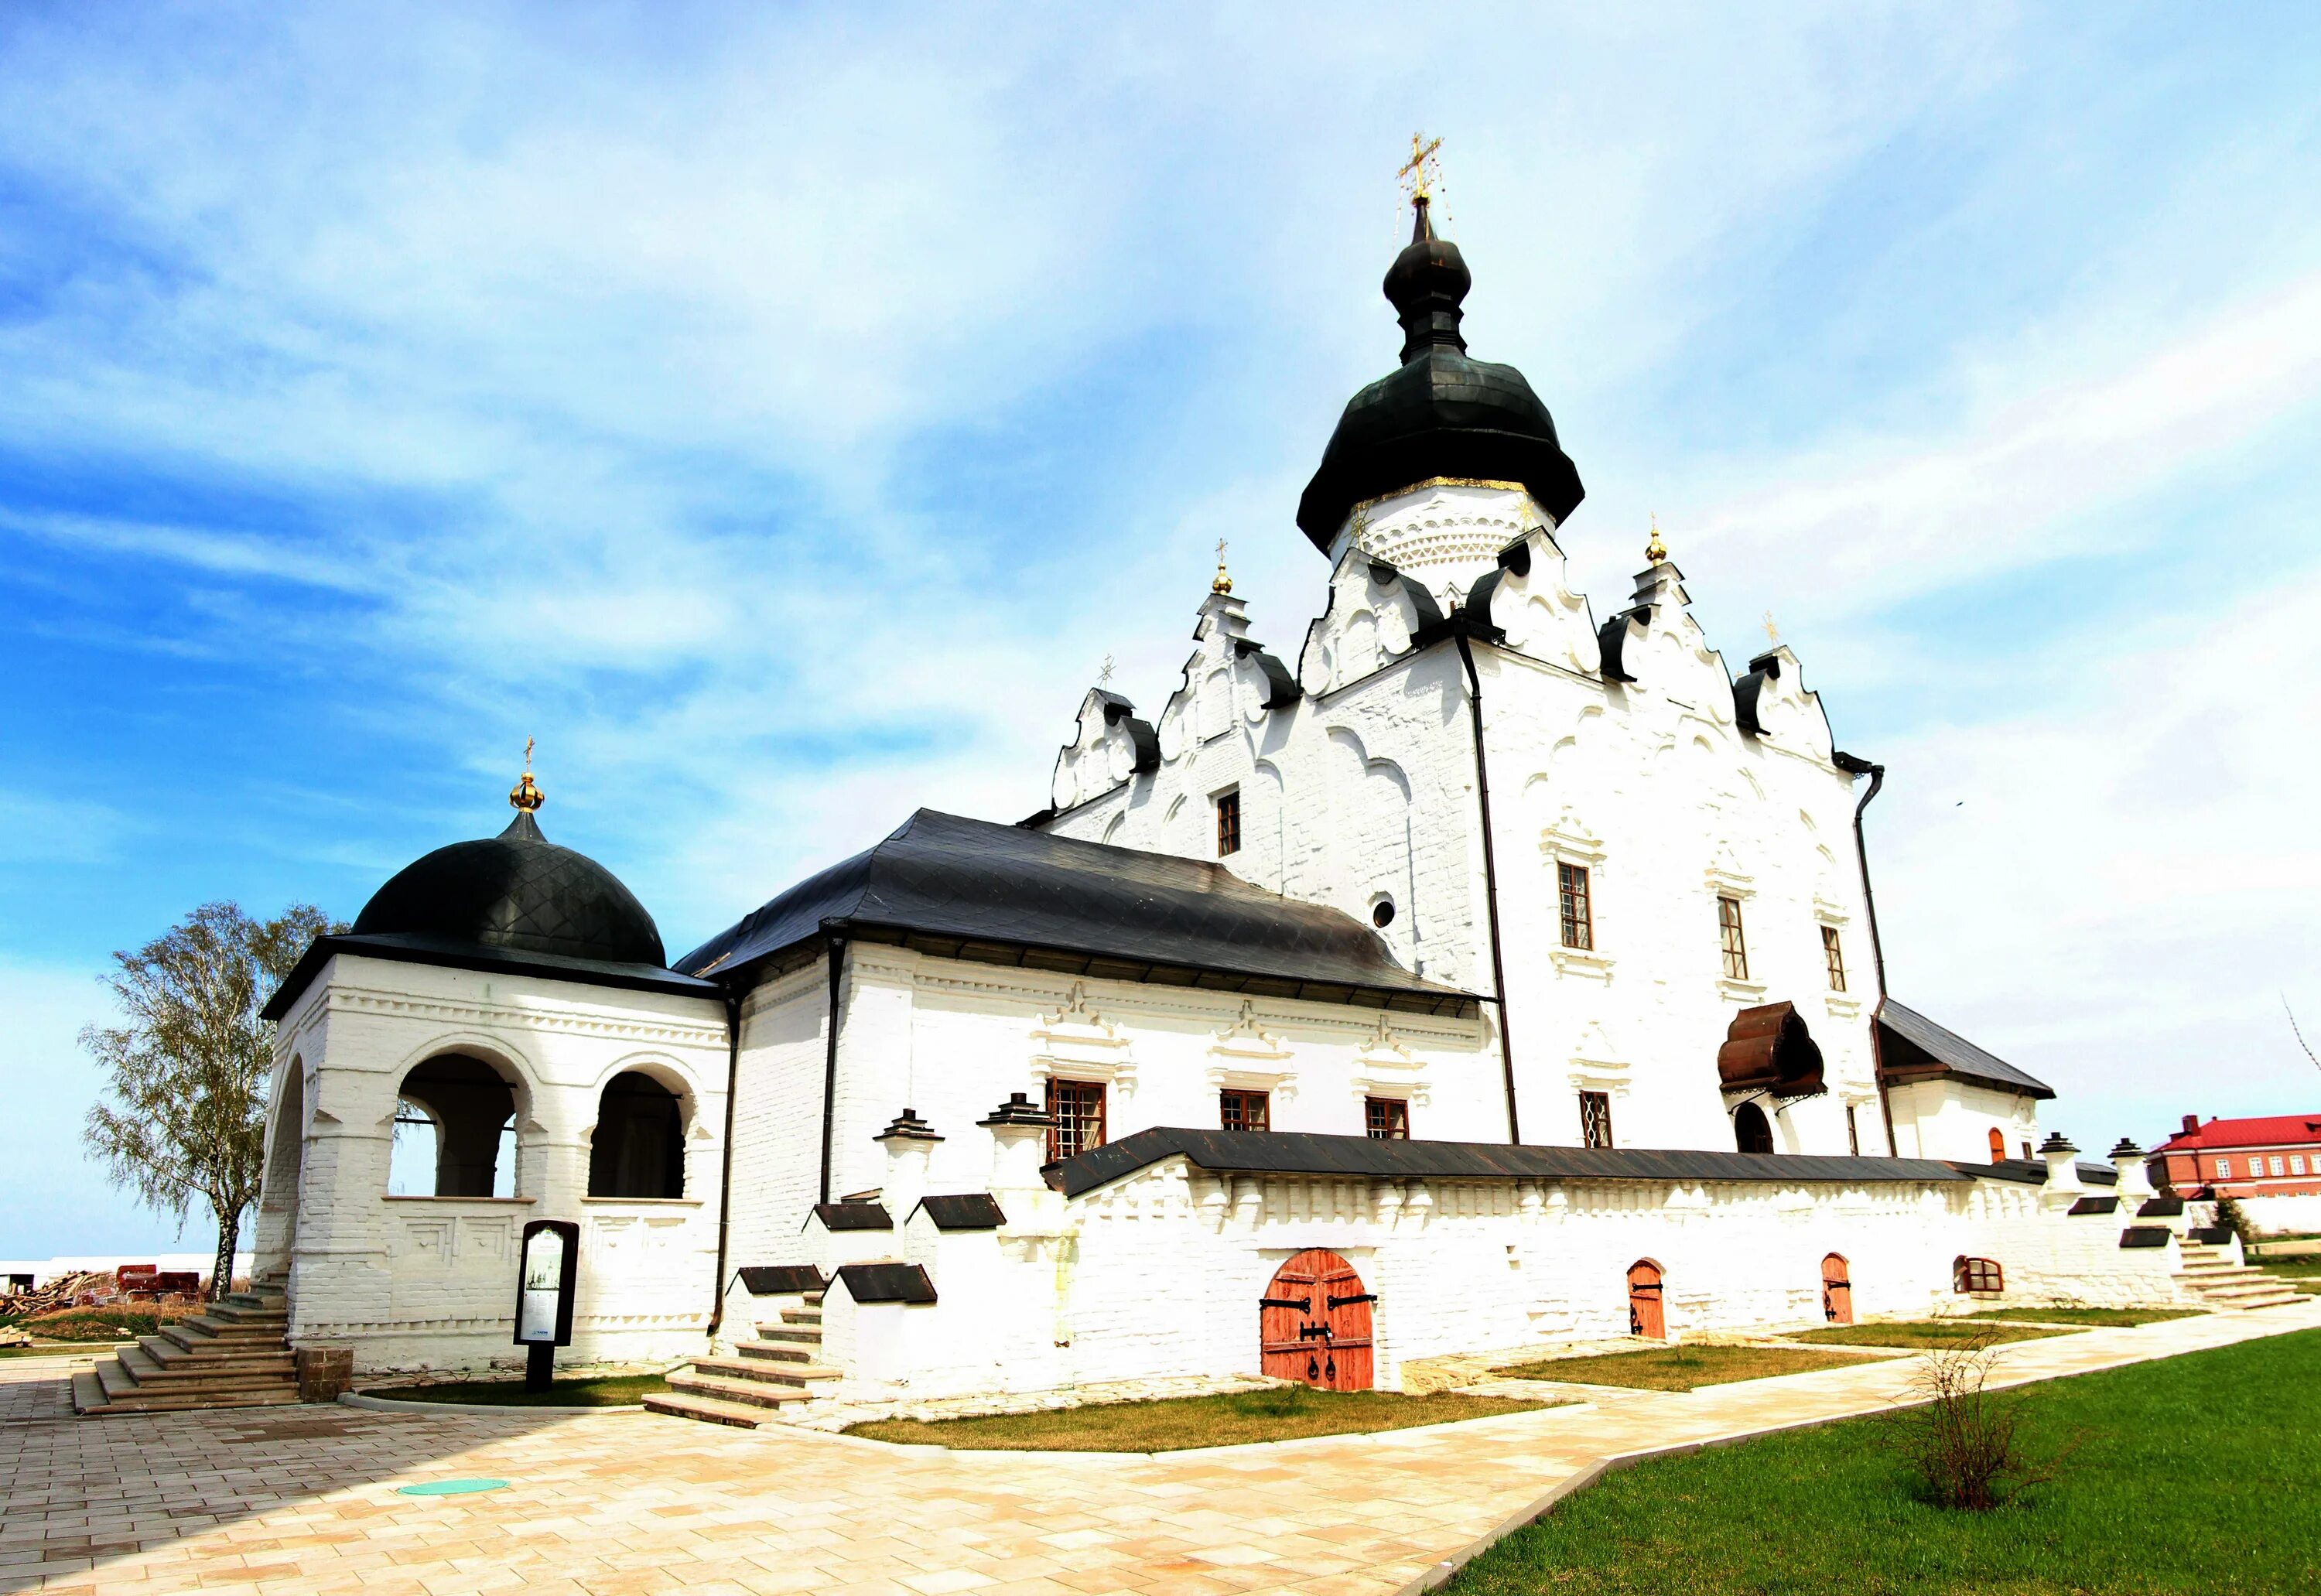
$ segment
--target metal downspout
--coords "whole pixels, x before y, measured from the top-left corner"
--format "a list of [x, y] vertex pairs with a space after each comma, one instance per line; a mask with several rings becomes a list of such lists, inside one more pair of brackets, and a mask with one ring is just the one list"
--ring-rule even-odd
[[1492, 822], [1479, 680], [1469, 638], [1462, 632], [1454, 637], [1470, 685], [1470, 703], [1477, 777], [1494, 993], [1499, 1009], [1503, 1072], [1510, 1145], [1521, 1143], [1502, 949]]
[[729, 1037], [729, 1053], [721, 1167], [715, 1274], [712, 1310], [705, 1333], [713, 1338], [722, 1327], [729, 1241], [731, 1182], [733, 1163], [742, 997], [729, 991], [724, 998]]
[[[1857, 804], [1853, 819], [1853, 828], [1873, 954], [1873, 968], [1880, 1008], [1887, 994], [1886, 972], [1873, 889], [1867, 855], [1863, 820], [1864, 811], [1882, 789], [1885, 767], [1840, 752], [1833, 754], [1834, 762], [1851, 774], [1869, 774], [1871, 784]], [[1873, 1061], [1889, 1156], [1900, 1157], [1896, 1139], [1888, 1086], [1884, 1072], [1877, 1013], [1874, 1008], [1871, 1033]]]
[[826, 955], [828, 962], [828, 1008], [819, 1193], [819, 1200], [827, 1204], [831, 1199], [834, 1134], [834, 1094], [837, 1071], [841, 985], [847, 939], [842, 933], [826, 932]]

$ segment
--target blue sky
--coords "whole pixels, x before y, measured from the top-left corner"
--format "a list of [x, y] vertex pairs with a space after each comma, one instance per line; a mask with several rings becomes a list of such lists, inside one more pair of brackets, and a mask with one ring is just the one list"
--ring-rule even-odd
[[1389, 366], [1399, 339], [1376, 284], [1406, 228], [1392, 176], [1416, 126], [1445, 137], [1444, 210], [1478, 278], [1466, 326], [1478, 355], [1519, 364], [1552, 407], [1590, 491], [1561, 539], [1600, 614], [1623, 595], [1656, 511], [1713, 639], [1741, 658], [1771, 611], [1848, 746], [1892, 768], [1871, 831], [1894, 990], [2062, 1089], [2048, 1117], [2089, 1148], [2203, 1114], [2311, 1108], [2321, 1089], [2280, 1016], [2284, 994], [2321, 1031], [2312, 793], [2321, 782], [2321, 14], [2310, 7], [1787, 5], [1742, 7], [1199, 8], [587, 6], [354, 10], [17, 6], [0, 15], [0, 991], [13, 1153], [0, 1174], [0, 1255], [152, 1246], [172, 1232], [105, 1187], [75, 1143], [96, 1081], [73, 1047], [105, 961], [209, 898], [354, 912], [380, 879], [428, 847], [497, 829], [525, 735], [539, 737], [548, 833], [610, 863], [653, 907], [673, 951], [924, 804], [1008, 819], [1038, 807], [1072, 707], [1105, 654], [1149, 707], [1170, 689], [1220, 535], [1261, 636], [1294, 646], [1324, 579], [1293, 509], [1345, 397]]

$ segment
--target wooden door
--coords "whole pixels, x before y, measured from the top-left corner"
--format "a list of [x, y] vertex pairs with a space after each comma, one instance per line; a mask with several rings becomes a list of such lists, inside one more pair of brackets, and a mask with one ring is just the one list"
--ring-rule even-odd
[[1652, 1339], [1666, 1339], [1662, 1300], [1662, 1275], [1659, 1266], [1648, 1261], [1641, 1261], [1631, 1266], [1627, 1276], [1631, 1335]]
[[1301, 1382], [1319, 1389], [1336, 1391], [1369, 1390], [1373, 1382], [1371, 1293], [1367, 1291], [1354, 1268], [1338, 1254], [1314, 1248], [1288, 1259], [1276, 1272], [1261, 1304], [1261, 1369], [1268, 1376]]
[[1834, 1325], [1850, 1325], [1854, 1323], [1847, 1262], [1842, 1255], [1832, 1254], [1825, 1257], [1822, 1267], [1824, 1312], [1826, 1321]]

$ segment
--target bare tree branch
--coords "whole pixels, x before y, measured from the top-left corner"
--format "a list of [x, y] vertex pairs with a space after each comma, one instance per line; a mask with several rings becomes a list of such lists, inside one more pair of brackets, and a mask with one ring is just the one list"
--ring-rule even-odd
[[2316, 1057], [2311, 1045], [2305, 1041], [2292, 1008], [2289, 1005], [2284, 991], [2281, 995], [2281, 1000], [2295, 1038], [2309, 1061], [2315, 1063], [2317, 1068], [2321, 1068], [2321, 1057]]

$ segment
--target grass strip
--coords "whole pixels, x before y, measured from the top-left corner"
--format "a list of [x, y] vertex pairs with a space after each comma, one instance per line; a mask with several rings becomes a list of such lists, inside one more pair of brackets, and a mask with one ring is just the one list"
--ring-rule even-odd
[[2321, 1331], [2304, 1331], [2018, 1388], [2002, 1400], [2023, 1404], [2024, 1436], [2034, 1456], [2052, 1457], [2076, 1443], [2054, 1480], [1987, 1514], [1963, 1513], [1929, 1506], [1883, 1441], [1882, 1419], [1853, 1420], [1650, 1462], [1607, 1476], [1469, 1564], [1450, 1588], [1455, 1596], [1642, 1596], [1698, 1591], [1732, 1596], [2247, 1596], [2321, 1588], [2321, 1449], [2314, 1446], [2312, 1404], [2283, 1397], [2321, 1386]]
[[2131, 1309], [2092, 1307], [2060, 1307], [1986, 1309], [1967, 1317], [1974, 1321], [2016, 1321], [2086, 1326], [2098, 1327], [2127, 1327], [2200, 1315], [2207, 1310], [2189, 1309]]
[[1916, 1350], [1959, 1345], [1973, 1340], [1998, 1343], [2077, 1333], [2071, 1330], [1977, 1319], [1966, 1320], [1915, 1321], [1830, 1327], [1791, 1335], [1788, 1339], [1813, 1344], [1900, 1348]]
[[473, 1405], [597, 1407], [633, 1405], [669, 1389], [661, 1374], [653, 1374], [557, 1379], [547, 1391], [529, 1391], [521, 1380], [462, 1382], [369, 1389], [360, 1394], [388, 1400]]
[[1710, 1345], [1678, 1345], [1636, 1351], [1570, 1356], [1511, 1366], [1496, 1371], [1501, 1377], [1620, 1386], [1667, 1391], [1688, 1391], [1699, 1387], [1858, 1364], [1866, 1360], [1858, 1354], [1817, 1352], [1796, 1348]]
[[1098, 1404], [1058, 1409], [937, 1420], [880, 1420], [854, 1425], [844, 1433], [878, 1440], [973, 1450], [1033, 1450], [1142, 1453], [1389, 1430], [1530, 1410], [1557, 1403], [1440, 1393], [1415, 1396], [1379, 1391], [1329, 1392], [1294, 1386], [1198, 1397]]

